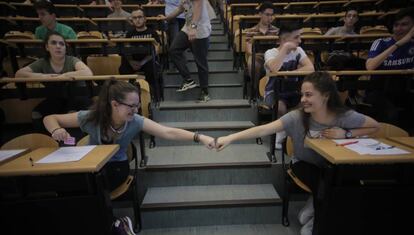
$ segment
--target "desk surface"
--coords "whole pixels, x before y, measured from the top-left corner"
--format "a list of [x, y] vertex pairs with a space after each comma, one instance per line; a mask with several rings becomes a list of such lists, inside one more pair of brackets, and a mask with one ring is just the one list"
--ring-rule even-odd
[[388, 139], [399, 144], [407, 146], [414, 149], [414, 137], [388, 137], [390, 138], [386, 138]]
[[306, 138], [305, 144], [317, 152], [332, 164], [363, 164], [394, 163], [398, 163], [407, 162], [414, 163], [414, 151], [408, 147], [391, 141], [386, 139], [379, 138], [377, 140], [386, 144], [393, 145], [399, 148], [406, 150], [410, 152], [410, 154], [396, 155], [361, 155], [349, 149], [342, 146], [336, 146], [336, 144], [333, 140], [327, 139], [312, 139]]
[[58, 148], [40, 148], [26, 154], [0, 166], [0, 176], [12, 176], [35, 175], [53, 174], [70, 173], [83, 173], [98, 172], [105, 164], [116, 152], [120, 147], [117, 145], [98, 145], [83, 158], [79, 161], [66, 163], [40, 164], [34, 163], [33, 167], [30, 158], [35, 162], [56, 150]]

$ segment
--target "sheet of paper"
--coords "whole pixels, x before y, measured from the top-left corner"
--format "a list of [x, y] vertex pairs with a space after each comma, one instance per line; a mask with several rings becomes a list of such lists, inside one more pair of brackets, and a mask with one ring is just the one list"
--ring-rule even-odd
[[27, 150], [25, 149], [19, 149], [15, 150], [0, 150], [0, 162], [4, 161], [17, 155]]
[[344, 144], [346, 143], [357, 142], [355, 143], [343, 146], [344, 147], [356, 152], [359, 154], [363, 155], [367, 154], [374, 155], [394, 155], [407, 154], [411, 153], [407, 151], [378, 141], [374, 139], [366, 138], [368, 139], [347, 139], [333, 140], [335, 143], [340, 144]]
[[97, 146], [95, 145], [89, 145], [91, 146], [86, 146], [66, 147], [62, 147], [41, 159], [36, 162], [37, 163], [60, 163], [78, 161], [80, 160], [94, 148]]

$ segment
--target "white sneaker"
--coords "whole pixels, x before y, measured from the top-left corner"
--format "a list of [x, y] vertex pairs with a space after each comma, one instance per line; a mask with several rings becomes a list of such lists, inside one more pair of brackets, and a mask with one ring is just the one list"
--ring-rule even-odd
[[300, 231], [300, 235], [312, 235], [313, 230], [314, 218], [313, 216], [305, 225], [304, 224]]
[[283, 141], [286, 137], [286, 132], [284, 131], [280, 132], [277, 132], [276, 135], [275, 145], [275, 149], [280, 150], [282, 149], [282, 143]]
[[306, 202], [305, 206], [299, 211], [298, 217], [299, 223], [303, 225], [307, 223], [309, 220], [313, 219], [314, 215], [313, 198], [311, 195]]

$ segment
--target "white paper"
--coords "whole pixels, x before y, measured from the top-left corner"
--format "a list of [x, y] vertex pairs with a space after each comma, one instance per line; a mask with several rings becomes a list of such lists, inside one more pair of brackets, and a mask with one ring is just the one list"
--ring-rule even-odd
[[96, 147], [96, 145], [91, 145], [89, 146], [84, 146], [66, 147], [62, 147], [39, 160], [35, 163], [60, 163], [78, 161], [80, 160], [89, 153], [92, 149]]
[[335, 143], [340, 144], [344, 144], [344, 143], [357, 141], [357, 143], [355, 143], [343, 146], [361, 155], [369, 154], [372, 155], [394, 155], [407, 154], [411, 153], [407, 151], [381, 142], [374, 139], [366, 138], [368, 139], [347, 139], [333, 140]]
[[25, 149], [20, 149], [16, 150], [0, 150], [0, 162], [4, 161], [21, 153], [27, 150]]

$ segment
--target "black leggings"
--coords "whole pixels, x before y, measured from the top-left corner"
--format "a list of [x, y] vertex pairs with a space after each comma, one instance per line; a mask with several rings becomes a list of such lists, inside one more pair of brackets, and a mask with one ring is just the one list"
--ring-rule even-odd
[[119, 186], [125, 181], [129, 174], [129, 163], [126, 159], [125, 161], [115, 161], [109, 162], [104, 166], [106, 173], [108, 185], [108, 189], [111, 191], [113, 190]]

